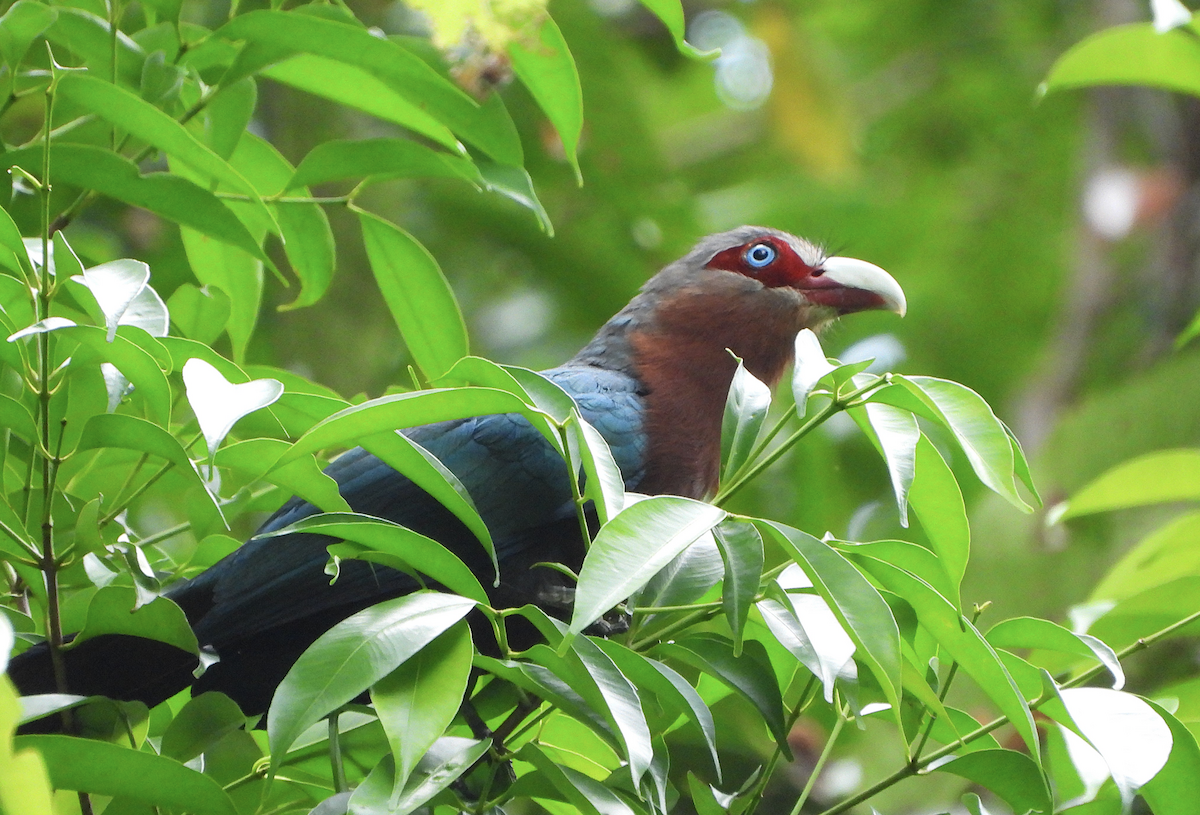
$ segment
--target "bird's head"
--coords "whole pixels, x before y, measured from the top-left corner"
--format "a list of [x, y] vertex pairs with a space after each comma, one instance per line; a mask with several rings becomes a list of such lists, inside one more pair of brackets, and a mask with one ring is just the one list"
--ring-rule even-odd
[[862, 260], [826, 255], [818, 246], [782, 231], [759, 226], [744, 226], [703, 239], [689, 256], [693, 261], [693, 268], [702, 264], [703, 269], [729, 272], [759, 282], [764, 288], [788, 292], [802, 304], [813, 307], [827, 319], [864, 310], [882, 309], [905, 315], [906, 303], [903, 291], [894, 278], [880, 267]]

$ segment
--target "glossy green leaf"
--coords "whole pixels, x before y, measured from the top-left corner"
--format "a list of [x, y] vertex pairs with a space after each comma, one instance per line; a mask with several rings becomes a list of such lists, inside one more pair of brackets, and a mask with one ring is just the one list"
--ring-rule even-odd
[[298, 456], [385, 432], [432, 423], [481, 415], [529, 412], [525, 403], [513, 394], [489, 388], [458, 388], [429, 390], [385, 396], [344, 409], [319, 422], [295, 443], [293, 450], [280, 460], [281, 465]]
[[1133, 23], [1104, 29], [1078, 43], [1057, 59], [1043, 85], [1043, 89], [1049, 91], [1099, 85], [1141, 85], [1200, 96], [1200, 48], [1193, 31], [1178, 29], [1159, 34], [1150, 23]]
[[607, 523], [623, 509], [626, 503], [623, 477], [603, 436], [576, 413], [576, 419], [568, 424], [567, 432], [575, 437], [574, 451], [581, 462], [584, 475], [584, 498], [591, 501], [595, 507], [601, 523]]
[[415, 141], [396, 138], [376, 138], [360, 140], [335, 140], [322, 143], [313, 148], [299, 164], [293, 177], [287, 186], [291, 189], [347, 179], [376, 178], [418, 178], [435, 177], [456, 178], [479, 184], [483, 183], [478, 170], [468, 159], [455, 155], [433, 150]]
[[[210, 192], [188, 180], [169, 173], [151, 173], [141, 176], [133, 163], [107, 150], [87, 145], [71, 144], [55, 144], [50, 151], [54, 180], [58, 183], [90, 189], [128, 204], [144, 208], [182, 226], [188, 227], [215, 240], [238, 248], [257, 257], [264, 257], [261, 248], [234, 214]], [[0, 155], [0, 166], [9, 167], [16, 165], [35, 172], [41, 168], [41, 148], [32, 147]]]
[[517, 753], [518, 758], [531, 764], [546, 778], [570, 805], [583, 815], [636, 815], [635, 811], [611, 789], [579, 772], [554, 762], [533, 743], [527, 743]]
[[765, 624], [778, 642], [815, 676], [821, 681], [826, 702], [833, 703], [835, 681], [839, 679], [857, 681], [857, 669], [852, 659], [857, 649], [854, 642], [842, 626], [826, 601], [820, 595], [800, 593], [796, 590], [811, 589], [812, 583], [797, 564], [791, 564], [775, 578], [783, 591], [778, 598], [765, 598], [756, 604]]
[[198, 287], [190, 283], [182, 283], [167, 301], [171, 321], [184, 336], [210, 345], [224, 331], [231, 312], [230, 298], [219, 288], [215, 286]]
[[87, 110], [213, 179], [221, 181], [256, 200], [259, 194], [249, 182], [223, 159], [198, 140], [182, 125], [170, 116], [134, 94], [94, 76], [72, 72], [59, 79], [57, 92], [62, 97]]
[[[451, 150], [466, 152], [452, 131], [437, 118], [395, 90], [387, 83], [362, 68], [313, 54], [299, 54], [261, 69], [261, 74], [273, 80], [401, 126]], [[314, 179], [304, 183], [318, 183]]]
[[861, 407], [846, 410], [859, 427], [881, 453], [887, 466], [902, 526], [908, 527], [908, 514], [909, 494], [916, 472], [917, 449], [921, 434], [913, 414], [887, 404], [869, 402]]
[[275, 379], [263, 379], [237, 384], [229, 382], [212, 364], [198, 358], [191, 358], [183, 367], [182, 373], [189, 402], [200, 426], [211, 458], [237, 421], [246, 415], [274, 403], [283, 392], [284, 386]]
[[[53, 815], [52, 790], [46, 767], [39, 753], [32, 748], [14, 749], [10, 744], [10, 738], [18, 723], [22, 704], [12, 683], [6, 679], [0, 680], [0, 811], [25, 815]], [[8, 626], [7, 617], [0, 626]]]
[[554, 228], [547, 212], [539, 199], [528, 171], [518, 165], [508, 165], [477, 160], [476, 163], [487, 190], [504, 196], [533, 212], [543, 232], [550, 237], [554, 237]]
[[760, 713], [785, 756], [791, 756], [783, 714], [783, 700], [763, 644], [753, 640], [744, 641], [741, 657], [734, 656], [731, 642], [713, 635], [701, 634], [690, 636], [676, 642], [659, 644], [654, 650], [656, 654], [678, 660], [699, 670], [718, 680], [748, 700]]
[[288, 310], [313, 305], [324, 297], [333, 279], [336, 261], [334, 236], [325, 212], [319, 205], [311, 203], [288, 203], [280, 202], [273, 205], [285, 245], [285, 251], [292, 267], [301, 282], [301, 290], [296, 299], [282, 308]]
[[1193, 792], [1200, 787], [1200, 748], [1193, 733], [1176, 718], [1153, 701], [1146, 700], [1146, 704], [1166, 723], [1170, 730], [1171, 748], [1167, 762], [1157, 774], [1140, 788], [1139, 793], [1155, 815], [1195, 815], [1200, 812], [1200, 801]]
[[32, 443], [39, 436], [32, 415], [24, 405], [8, 396], [0, 395], [0, 427], [9, 430], [18, 435], [28, 443]]
[[115, 50], [118, 79], [130, 87], [138, 87], [146, 56], [145, 51], [131, 38], [119, 30], [114, 38], [110, 25], [106, 19], [82, 8], [59, 6], [57, 15], [52, 24], [44, 32], [46, 39], [55, 45], [65, 48], [82, 58], [92, 72], [106, 80], [110, 79]]
[[[350, 812], [367, 814], [401, 812], [406, 813], [416, 811], [478, 763], [487, 753], [492, 743], [490, 739], [480, 741], [458, 737], [446, 737], [438, 740], [420, 761], [405, 787], [398, 797], [394, 793], [394, 764], [392, 755], [388, 754], [374, 767], [363, 782], [341, 802], [343, 806], [348, 805]], [[344, 810], [332, 810], [336, 813]]]
[[[0, 246], [12, 253], [18, 264], [20, 270], [29, 270], [33, 268], [26, 249], [23, 238], [8, 212], [0, 207]], [[30, 3], [30, 0], [19, 0], [18, 5], [22, 3]]]
[[952, 472], [932, 443], [922, 434], [916, 449], [916, 473], [909, 492], [909, 502], [939, 560], [956, 588], [951, 598], [959, 606], [957, 588], [962, 581], [970, 555], [970, 528], [961, 491]]
[[[142, 262], [130, 259], [121, 259], [83, 270], [83, 282], [91, 292], [104, 315], [108, 342], [113, 341], [119, 322], [135, 298], [145, 289], [150, 277], [150, 267]], [[56, 251], [56, 258], [61, 257], [62, 253]]]
[[963, 385], [947, 380], [924, 376], [895, 376], [896, 380], [921, 400], [940, 422], [952, 432], [979, 478], [987, 486], [1019, 509], [1030, 513], [1033, 509], [1018, 492], [1015, 479], [1016, 462], [1007, 429], [978, 394]]
[[856, 561], [886, 588], [903, 598], [913, 607], [921, 624], [1000, 709], [1006, 715], [1034, 756], [1039, 755], [1039, 740], [1028, 705], [995, 651], [979, 633], [948, 600], [940, 595], [927, 583], [898, 567], [870, 557], [856, 557]]
[[806, 416], [808, 399], [821, 379], [838, 368], [831, 364], [826, 357], [817, 337], [811, 329], [802, 329], [798, 334], [795, 341], [795, 365], [791, 384], [793, 396], [798, 416], [802, 417]]
[[868, 666], [895, 712], [899, 710], [902, 668], [899, 629], [887, 604], [876, 590], [856, 568], [827, 544], [801, 531], [768, 521], [760, 521], [755, 523], [766, 539], [772, 539], [781, 545], [801, 567], [857, 648], [857, 657]]
[[[639, 590], [630, 596], [630, 603], [643, 610], [659, 606], [674, 606], [697, 602], [714, 588], [723, 577], [725, 570], [720, 551], [711, 532], [706, 532], [666, 564]], [[668, 624], [674, 617], [670, 614], [642, 616], [639, 634], [651, 635], [658, 624]]]
[[1180, 516], [1154, 530], [1123, 556], [1093, 588], [1089, 599], [1097, 601], [1120, 601], [1186, 575], [1200, 575], [1200, 547], [1195, 546], [1200, 537], [1200, 512], [1192, 512]]
[[743, 362], [739, 359], [727, 396], [723, 415], [721, 436], [722, 446], [722, 475], [724, 481], [745, 464], [757, 441], [771, 404], [771, 392], [769, 388], [745, 369]]
[[612, 640], [596, 639], [595, 643], [635, 685], [643, 693], [648, 690], [655, 694], [661, 705], [676, 716], [681, 716], [699, 729], [709, 750], [718, 779], [721, 775], [720, 759], [716, 746], [716, 728], [711, 712], [699, 694], [686, 679], [669, 666], [631, 650]]
[[137, 417], [121, 414], [99, 414], [89, 418], [80, 438], [77, 449], [82, 450], [112, 448], [130, 449], [157, 456], [176, 465], [185, 472], [193, 470], [193, 465], [186, 451], [176, 438], [160, 427]]
[[353, 615], [323, 634], [297, 660], [276, 690], [268, 715], [268, 732], [273, 766], [277, 765], [303, 731], [389, 674], [475, 607], [475, 601], [447, 594], [420, 592], [380, 603]]
[[181, 234], [189, 263], [198, 281], [204, 286], [218, 289], [229, 298], [230, 311], [225, 327], [229, 335], [235, 359], [244, 360], [246, 349], [256, 326], [263, 293], [263, 264], [261, 259], [235, 246], [219, 242], [206, 235], [189, 228], [183, 228]]
[[1010, 750], [989, 749], [971, 752], [935, 766], [937, 771], [951, 773], [967, 779], [991, 791], [1006, 801], [1015, 812], [1027, 812], [1031, 810], [1048, 814], [1053, 811], [1052, 796], [1039, 766], [1025, 754]]
[[[169, 384], [161, 368], [153, 356], [130, 339], [139, 330], [134, 328], [121, 328], [110, 343], [107, 338], [105, 330], [90, 326], [66, 326], [57, 331], [57, 336], [74, 340], [101, 360], [112, 364], [134, 385], [136, 394], [144, 400], [147, 416], [156, 424], [162, 427], [168, 426], [171, 413], [171, 396]], [[81, 360], [75, 360], [75, 364], [82, 364]]]
[[181, 609], [173, 602], [161, 596], [137, 608], [137, 594], [134, 588], [111, 585], [99, 589], [89, 602], [85, 626], [72, 642], [70, 648], [98, 636], [110, 634], [126, 634], [160, 641], [194, 654], [198, 653], [197, 641]]
[[[1093, 748], [1100, 753], [1121, 793], [1122, 802], [1128, 806], [1139, 788], [1153, 778], [1166, 764], [1172, 749], [1171, 729], [1161, 716], [1145, 701], [1129, 693], [1101, 688], [1073, 688], [1061, 690], [1061, 699], [1071, 718]], [[1053, 716], [1053, 710], [1048, 706], [1046, 712]]]
[[837, 542], [833, 544], [842, 554], [852, 557], [856, 555], [867, 555], [892, 564], [922, 579], [953, 604], [956, 609], [961, 609], [958, 587], [948, 575], [944, 566], [936, 555], [928, 549], [916, 544], [899, 540], [882, 540], [863, 543]]
[[14, 738], [14, 745], [17, 750], [32, 748], [41, 753], [53, 788], [61, 790], [76, 790], [107, 796], [127, 798], [154, 806], [167, 807], [200, 815], [236, 815], [237, 809], [217, 781], [170, 758], [130, 749], [101, 741], [58, 735], [33, 735]]
[[679, 51], [686, 56], [696, 58], [707, 59], [716, 56], [716, 52], [704, 52], [697, 49], [685, 40], [686, 27], [683, 9], [680, 0], [639, 0], [643, 5], [662, 21], [672, 36]]
[[673, 558], [699, 537], [725, 518], [726, 512], [711, 505], [676, 496], [656, 496], [627, 507], [597, 533], [580, 572], [571, 624], [571, 633], [578, 634], [645, 583]]
[[[637, 690], [609, 656], [587, 637], [578, 637], [562, 655], [544, 646], [532, 649], [528, 652], [531, 659], [552, 673], [560, 681], [569, 685], [589, 708], [607, 721], [607, 731], [616, 736], [621, 754], [628, 759], [632, 783], [637, 786], [654, 759], [651, 735]], [[565, 628], [536, 608], [528, 607], [524, 614], [548, 637], [551, 647], [561, 644]]]
[[1109, 470], [1078, 491], [1069, 501], [1059, 518], [1067, 519], [1098, 512], [1184, 500], [1200, 500], [1200, 449], [1177, 449], [1155, 452], [1133, 458]]
[[[473, 663], [476, 667], [510, 683], [527, 692], [552, 704], [577, 720], [585, 724], [615, 750], [620, 750], [622, 745], [606, 718], [588, 704], [576, 689], [543, 665], [527, 661], [499, 660], [476, 653]], [[561, 664], [555, 660], [562, 660], [545, 645], [540, 643], [530, 648], [527, 656], [542, 659], [552, 664]]]
[[464, 563], [441, 544], [425, 536], [387, 520], [348, 512], [329, 512], [307, 517], [280, 529], [265, 534], [272, 537], [296, 533], [322, 534], [352, 542], [362, 547], [346, 550], [336, 547], [335, 552], [346, 552], [354, 556], [370, 560], [369, 554], [376, 552], [388, 555], [407, 566], [407, 570], [421, 573], [463, 596], [484, 604], [488, 602], [486, 594], [476, 577]]
[[462, 705], [470, 673], [473, 650], [469, 628], [465, 622], [458, 622], [371, 687], [371, 699], [388, 739], [395, 765], [394, 795], [400, 794], [417, 764], [451, 723]]
[[758, 590], [764, 563], [764, 550], [761, 535], [752, 524], [732, 519], [719, 525], [712, 532], [724, 565], [724, 578], [722, 596], [723, 610], [734, 636], [735, 653], [740, 653], [743, 634], [750, 609]]
[[358, 444], [408, 478], [458, 518], [477, 538], [488, 552], [498, 580], [499, 569], [493, 540], [471, 497], [457, 476], [424, 448], [401, 433], [388, 431], [358, 439]]
[[441, 376], [469, 352], [466, 328], [457, 302], [449, 285], [432, 255], [409, 234], [392, 223], [365, 212], [359, 212], [359, 219], [368, 256], [375, 279], [413, 359], [429, 380]]
[[227, 467], [245, 474], [248, 480], [265, 479], [326, 512], [351, 512], [350, 506], [340, 494], [337, 482], [324, 473], [313, 456], [301, 457], [281, 467], [275, 467], [275, 462], [290, 449], [290, 444], [280, 439], [264, 438], [253, 438], [225, 445], [214, 455], [214, 463], [219, 467]]
[[396, 42], [375, 36], [366, 29], [306, 14], [263, 10], [239, 15], [216, 32], [215, 36], [236, 40], [244, 40], [291, 54], [301, 52], [324, 57], [361, 68], [380, 79], [411, 102], [423, 108], [459, 135], [498, 161], [519, 165], [522, 160], [520, 143], [514, 126], [497, 95], [488, 104], [480, 105]]
[[210, 691], [191, 698], [174, 717], [162, 736], [161, 755], [186, 763], [200, 755], [227, 735], [245, 726], [248, 720], [235, 702], [224, 694]]
[[1023, 648], [1053, 650], [1100, 661], [1113, 677], [1113, 689], [1120, 689], [1124, 686], [1125, 677], [1116, 654], [1108, 645], [1095, 637], [1084, 634], [1077, 634], [1047, 620], [1029, 617], [1020, 617], [1002, 621], [991, 628], [985, 636], [992, 647], [1013, 650]]
[[514, 71], [539, 105], [558, 133], [568, 162], [574, 170], [578, 181], [582, 183], [577, 154], [584, 119], [582, 92], [574, 60], [560, 30], [547, 14], [534, 41], [527, 45], [518, 38], [509, 44], [508, 49]]
[[31, 0], [17, 0], [0, 18], [0, 54], [11, 72], [16, 72], [34, 40], [56, 20], [57, 14], [54, 7]]
[[231, 84], [222, 84], [209, 101], [204, 110], [206, 137], [207, 143], [218, 156], [228, 160], [232, 155], [247, 132], [257, 104], [257, 86], [253, 78], [247, 77]]

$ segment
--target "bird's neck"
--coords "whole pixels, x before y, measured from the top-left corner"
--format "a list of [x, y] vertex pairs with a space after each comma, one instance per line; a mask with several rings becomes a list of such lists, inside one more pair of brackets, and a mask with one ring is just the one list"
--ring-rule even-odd
[[652, 318], [629, 326], [622, 337], [633, 372], [645, 388], [645, 427], [649, 444], [646, 475], [637, 489], [650, 494], [675, 494], [700, 499], [715, 493], [719, 479], [722, 418], [728, 392], [737, 364], [730, 351], [742, 359], [750, 372], [773, 388], [792, 358], [794, 337], [803, 324], [794, 300], [785, 293], [765, 303], [760, 289], [755, 296], [735, 292], [681, 292], [657, 304]]

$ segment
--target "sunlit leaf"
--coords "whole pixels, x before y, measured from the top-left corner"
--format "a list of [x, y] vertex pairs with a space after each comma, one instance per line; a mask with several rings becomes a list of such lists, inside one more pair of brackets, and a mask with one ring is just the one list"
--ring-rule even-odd
[[726, 517], [726, 513], [717, 507], [677, 496], [656, 496], [627, 507], [603, 528], [593, 542], [580, 572], [571, 624], [571, 633], [579, 633], [642, 585], [691, 543]]
[[372, 177], [377, 179], [436, 177], [457, 178], [478, 184], [482, 183], [479, 172], [469, 160], [457, 155], [436, 151], [413, 140], [393, 138], [378, 138], [352, 141], [338, 140], [323, 142], [312, 149], [299, 164], [293, 177], [287, 185], [290, 189], [341, 180]]
[[989, 749], [971, 752], [935, 766], [938, 772], [946, 772], [961, 776], [986, 788], [1005, 800], [1015, 812], [1027, 812], [1031, 810], [1049, 814], [1053, 809], [1051, 795], [1040, 767], [1025, 754], [1010, 750]]
[[895, 711], [899, 710], [899, 691], [902, 684], [901, 654], [899, 629], [887, 604], [879, 593], [853, 565], [827, 544], [801, 531], [768, 521], [756, 522], [765, 539], [772, 539], [782, 545], [803, 570], [858, 649], [857, 655], [869, 668]]
[[[465, 152], [452, 131], [436, 117], [407, 99], [388, 84], [362, 68], [313, 54], [299, 54], [261, 69], [261, 74], [273, 80], [404, 127], [448, 149]], [[303, 183], [319, 183], [311, 179]]]
[[757, 441], [771, 403], [771, 390], [746, 369], [740, 358], [727, 395], [722, 423], [722, 473], [725, 478], [736, 472], [748, 459]]
[[914, 609], [920, 622], [947, 652], [996, 704], [1009, 719], [1034, 756], [1039, 755], [1039, 741], [1028, 704], [997, 654], [979, 633], [948, 600], [940, 595], [927, 583], [899, 568], [871, 557], [855, 557], [856, 562], [860, 564], [886, 588], [904, 598]]
[[670, 33], [680, 53], [693, 58], [708, 59], [715, 56], [717, 52], [698, 50], [684, 39], [686, 32], [684, 13], [680, 0], [639, 0], [643, 5], [662, 21]]
[[184, 336], [210, 345], [224, 330], [231, 313], [230, 299], [219, 287], [213, 286], [198, 287], [190, 283], [183, 283], [176, 289], [167, 302], [171, 320]]
[[1125, 676], [1115, 653], [1107, 644], [1093, 636], [1074, 633], [1050, 621], [1029, 617], [1020, 617], [1002, 621], [991, 628], [985, 637], [993, 647], [1011, 650], [1026, 648], [1053, 650], [1098, 660], [1106, 667], [1113, 677], [1113, 689], [1118, 690], [1124, 686]]
[[963, 385], [947, 380], [924, 376], [897, 376], [896, 380], [921, 400], [940, 422], [951, 431], [980, 479], [984, 484], [1018, 508], [1031, 513], [1032, 508], [1021, 496], [1017, 489], [1015, 476], [1016, 462], [1007, 429], [978, 394]]
[[475, 601], [447, 594], [422, 592], [379, 603], [344, 620], [319, 637], [300, 657], [276, 690], [268, 715], [268, 730], [273, 765], [277, 766], [294, 741], [304, 730], [390, 673], [475, 607]]
[[712, 532], [724, 565], [724, 578], [722, 596], [723, 610], [734, 635], [735, 653], [740, 653], [743, 633], [750, 609], [759, 586], [764, 562], [764, 550], [761, 535], [752, 524], [739, 521], [728, 521], [717, 526]]
[[31, 735], [14, 738], [15, 750], [34, 749], [43, 757], [53, 788], [61, 790], [77, 790], [100, 795], [131, 798], [150, 804], [203, 815], [236, 815], [237, 810], [218, 782], [169, 758], [96, 740], [57, 735]]
[[902, 526], [908, 527], [908, 496], [915, 476], [917, 449], [921, 434], [915, 418], [911, 413], [887, 404], [869, 402], [861, 407], [852, 408], [847, 411], [884, 457], [892, 485]]
[[458, 304], [449, 285], [433, 257], [408, 233], [391, 223], [366, 212], [360, 212], [359, 217], [368, 256], [379, 288], [414, 360], [429, 380], [441, 376], [456, 362], [469, 353], [466, 329]]
[[583, 102], [579, 79], [574, 60], [558, 27], [547, 15], [537, 36], [538, 41], [527, 44], [516, 38], [508, 45], [508, 53], [512, 60], [513, 69], [542, 109], [559, 134], [567, 161], [575, 171], [577, 180], [582, 181], [577, 152], [583, 126]]
[[819, 381], [838, 367], [828, 361], [814, 332], [809, 329], [803, 329], [798, 334], [795, 341], [795, 364], [792, 382], [792, 390], [797, 412], [801, 418], [806, 414], [808, 399]]
[[1109, 470], [1076, 492], [1058, 518], [1067, 519], [1104, 511], [1184, 500], [1200, 500], [1200, 449], [1178, 449], [1155, 452], [1133, 458]]
[[1081, 41], [1057, 59], [1043, 85], [1049, 91], [1099, 85], [1143, 85], [1200, 96], [1200, 45], [1191, 31], [1173, 30], [1159, 34], [1150, 23], [1133, 23], [1106, 28]]
[[298, 533], [322, 534], [359, 544], [358, 548], [331, 547], [333, 551], [375, 561], [371, 554], [378, 553], [395, 558], [398, 564], [425, 575], [461, 595], [482, 603], [487, 603], [487, 595], [476, 577], [464, 563], [441, 544], [423, 535], [384, 519], [352, 513], [337, 513], [330, 512], [310, 516], [267, 534], [272, 537]]
[[472, 645], [469, 629], [464, 622], [458, 622], [371, 687], [371, 699], [387, 736], [396, 765], [394, 795], [401, 793], [413, 770], [424, 755], [450, 724], [461, 707], [471, 669]]
[[1145, 701], [1129, 693], [1101, 688], [1074, 688], [1060, 691], [1061, 698], [1071, 717], [1091, 745], [1103, 758], [1121, 794], [1122, 801], [1128, 806], [1137, 790], [1152, 779], [1166, 764], [1172, 749], [1171, 728]]
[[1198, 803], [1193, 793], [1200, 785], [1200, 748], [1193, 733], [1174, 716], [1152, 701], [1147, 701], [1148, 706], [1170, 727], [1171, 749], [1167, 761], [1159, 772], [1139, 789], [1139, 793], [1149, 806], [1154, 815], [1192, 815], [1197, 811]]
[[278, 380], [264, 379], [237, 384], [231, 383], [211, 364], [199, 358], [191, 358], [182, 366], [188, 401], [200, 425], [211, 458], [237, 421], [247, 414], [274, 403], [285, 390]]

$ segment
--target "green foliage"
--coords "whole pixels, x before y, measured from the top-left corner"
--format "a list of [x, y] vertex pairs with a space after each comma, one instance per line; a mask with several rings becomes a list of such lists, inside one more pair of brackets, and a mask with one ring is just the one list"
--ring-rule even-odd
[[[197, 650], [180, 608], [160, 592], [225, 555], [258, 516], [295, 493], [325, 511], [272, 534], [315, 531], [332, 537], [329, 572], [357, 558], [433, 579], [449, 592], [417, 592], [355, 613], [314, 642], [275, 692], [265, 735], [225, 696], [184, 694], [153, 709], [63, 696], [26, 700], [24, 721], [57, 714], [89, 735], [12, 736], [21, 718], [9, 682], [0, 683], [0, 801], [5, 812], [49, 813], [51, 788], [109, 797], [112, 811], [151, 806], [178, 812], [495, 812], [533, 800], [552, 813], [753, 812], [804, 716], [831, 726], [817, 765], [830, 759], [845, 724], [883, 721], [895, 770], [830, 809], [839, 813], [918, 773], [954, 776], [985, 787], [1021, 814], [1065, 805], [1064, 790], [1085, 789], [1096, 811], [1116, 812], [1140, 790], [1155, 813], [1175, 813], [1200, 780], [1199, 691], [1181, 688], [1178, 710], [1123, 692], [1119, 657], [1184, 630], [1177, 601], [1152, 606], [1168, 588], [1194, 598], [1200, 562], [1184, 554], [1196, 528], [1191, 514], [1147, 538], [1096, 590], [1113, 603], [1088, 635], [1020, 616], [981, 631], [960, 597], [971, 543], [962, 489], [945, 456], [961, 457], [983, 485], [1021, 512], [1039, 503], [1021, 445], [977, 392], [944, 378], [886, 373], [829, 360], [812, 334], [799, 337], [791, 403], [768, 415], [770, 393], [741, 367], [727, 400], [722, 491], [711, 501], [627, 495], [607, 445], [560, 389], [529, 371], [468, 356], [467, 328], [454, 293], [430, 251], [391, 219], [367, 210], [370, 189], [390, 179], [427, 179], [513, 201], [547, 231], [550, 218], [535, 194], [509, 96], [465, 93], [423, 41], [379, 34], [338, 5], [246, 11], [214, 25], [182, 21], [180, 3], [152, 2], [115, 25], [91, 9], [18, 0], [0, 20], [7, 112], [24, 100], [42, 105], [37, 135], [3, 154], [37, 207], [17, 199], [0, 220], [0, 321], [8, 340], [0, 354], [0, 553], [12, 601], [0, 629], [19, 628], [21, 644], [128, 632]], [[569, 626], [534, 608], [490, 608], [484, 580], [440, 544], [394, 524], [352, 512], [320, 468], [336, 450], [360, 444], [409, 477], [463, 521], [496, 563], [495, 547], [469, 495], [442, 463], [394, 430], [492, 412], [522, 414], [569, 462], [579, 515], [591, 500], [601, 521], [581, 570]], [[288, 308], [311, 306], [332, 293], [338, 243], [331, 223], [343, 208], [355, 213], [375, 283], [409, 350], [415, 389], [348, 401], [300, 375], [245, 364], [264, 301], [266, 270], [300, 285]], [[731, 497], [840, 413], [849, 413], [875, 448], [904, 524], [910, 506], [919, 525], [906, 540], [842, 541], [725, 508]], [[580, 174], [584, 105], [571, 34], [589, 25], [567, 12], [571, 27], [536, 15], [536, 36], [505, 43], [514, 72], [555, 129], [573, 176]], [[384, 138], [324, 141], [293, 165], [271, 144], [246, 130], [267, 78], [403, 128]], [[192, 279], [172, 282], [135, 258], [93, 262], [79, 216], [106, 199], [149, 210], [175, 229]], [[1067, 516], [1199, 495], [1193, 450], [1129, 464], [1072, 498]], [[712, 710], [741, 704], [761, 767], [746, 772]], [[1051, 87], [1106, 80], [1088, 46], [1063, 59]], [[645, 0], [681, 52], [692, 54], [676, 0]], [[945, 704], [959, 674], [977, 686], [989, 723]], [[520, 653], [507, 645], [513, 619], [535, 626], [546, 641]], [[499, 654], [474, 641], [464, 619], [474, 609], [491, 625]], [[618, 607], [630, 626], [607, 639], [585, 633]], [[1009, 724], [1023, 750], [1003, 749], [990, 733]], [[351, 181], [345, 195], [314, 196], [309, 187]], [[1035, 710], [1056, 723], [1048, 740], [1034, 727]], [[1118, 688], [1079, 688], [1107, 670]]]

